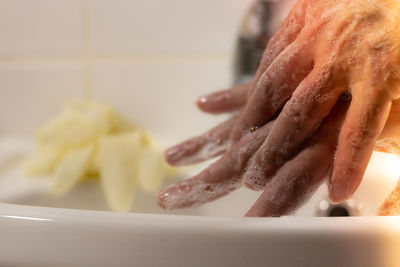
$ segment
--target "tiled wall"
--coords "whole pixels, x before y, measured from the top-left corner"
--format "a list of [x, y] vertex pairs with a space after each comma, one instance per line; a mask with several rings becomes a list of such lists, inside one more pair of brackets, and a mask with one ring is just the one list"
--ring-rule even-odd
[[2, 61], [22, 58], [35, 59], [75, 59], [80, 58], [89, 52], [96, 58], [119, 58], [154, 55], [191, 56], [195, 55], [224, 56], [231, 52], [233, 39], [241, 17], [249, 3], [249, 0], [147, 0], [6, 0], [0, 0], [0, 32], [1, 36], [0, 55]]
[[[91, 88], [94, 96], [99, 99], [116, 105], [124, 112], [140, 123], [145, 124], [137, 113], [142, 112], [150, 112], [155, 105], [166, 112], [162, 115], [169, 118], [181, 110], [194, 108], [191, 101], [198, 95], [227, 86], [231, 83], [231, 65], [235, 41], [240, 21], [251, 1], [247, 0], [36, 0], [0, 0], [0, 133], [28, 132], [58, 109], [67, 99], [84, 97], [85, 88]], [[140, 97], [142, 90], [153, 90], [157, 99], [144, 99]], [[172, 106], [168, 105], [169, 95], [179, 95], [182, 99], [178, 105]], [[25, 123], [10, 124], [10, 109], [16, 105], [20, 106], [21, 112], [12, 112], [12, 119]], [[23, 121], [28, 112], [30, 120]], [[204, 115], [198, 115], [197, 119], [201, 121]]]

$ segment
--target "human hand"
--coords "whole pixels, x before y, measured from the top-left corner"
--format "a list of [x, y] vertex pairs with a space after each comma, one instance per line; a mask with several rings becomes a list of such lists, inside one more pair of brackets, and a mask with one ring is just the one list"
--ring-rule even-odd
[[[201, 162], [210, 158], [223, 154], [220, 160], [216, 162], [199, 174], [176, 185], [172, 185], [159, 193], [158, 198], [159, 205], [166, 209], [176, 209], [197, 206], [217, 199], [233, 191], [241, 186], [241, 181], [253, 154], [263, 142], [271, 129], [274, 122], [269, 123], [246, 137], [226, 152], [228, 147], [229, 135], [239, 116], [235, 115], [228, 120], [200, 136], [185, 141], [173, 147], [167, 151], [167, 159], [170, 164], [177, 166]], [[303, 146], [303, 150], [280, 169], [265, 189], [263, 194], [246, 215], [251, 216], [281, 216], [294, 211], [311, 196], [329, 173], [332, 165], [340, 126], [349, 103], [342, 99], [325, 121], [323, 125], [307, 144]], [[386, 148], [391, 148], [391, 152], [399, 152], [400, 142], [398, 127], [400, 126], [399, 121], [400, 101], [395, 101], [383, 132], [376, 147], [377, 150], [387, 152]], [[208, 96], [209, 101], [206, 106], [199, 103], [200, 108], [204, 111], [212, 113], [219, 113], [233, 110], [233, 103], [238, 110], [242, 106], [237, 104], [237, 96], [244, 93], [234, 89], [216, 93]]]
[[[272, 128], [274, 122], [269, 123], [253, 132], [228, 149], [229, 134], [237, 121], [239, 116], [235, 115], [228, 120], [200, 136], [189, 139], [167, 150], [167, 161], [171, 164], [177, 166], [200, 162], [213, 157], [224, 154], [219, 160], [194, 177], [168, 187], [158, 194], [158, 204], [165, 209], [176, 209], [197, 206], [221, 197], [240, 187], [242, 178], [253, 155], [261, 145]], [[251, 216], [279, 216], [292, 212], [313, 194], [326, 176], [330, 168], [337, 141], [338, 130], [343, 120], [344, 113], [349, 103], [342, 99], [337, 105], [334, 112], [325, 121], [322, 126], [299, 154], [278, 171], [274, 178], [266, 187], [263, 194], [246, 215]], [[234, 89], [210, 95], [209, 99], [214, 105], [199, 105], [202, 110], [216, 114], [214, 107], [220, 112], [232, 110], [232, 99], [237, 99], [238, 87]], [[239, 104], [236, 108], [240, 108]]]
[[[264, 195], [272, 200], [278, 195], [290, 207], [291, 196], [305, 195], [297, 193], [288, 194], [287, 191], [295, 192], [296, 182], [309, 190], [313, 182], [304, 182], [300, 175], [290, 180], [290, 173], [295, 173], [296, 168], [308, 170], [312, 177], [322, 176], [318, 173], [328, 173], [335, 150], [328, 156], [314, 164], [306, 164], [298, 158], [308, 151], [317, 151], [306, 147], [326, 128], [330, 123], [321, 124], [324, 120], [336, 122], [335, 127], [340, 128], [340, 137], [329, 188], [331, 198], [335, 201], [341, 201], [351, 196], [359, 184], [376, 141], [381, 133], [389, 140], [398, 133], [396, 117], [390, 116], [388, 120], [388, 113], [393, 114], [395, 100], [399, 97], [398, 80], [398, 32], [396, 24], [399, 18], [399, 4], [392, 1], [316, 1], [304, 0], [297, 3], [280, 29], [269, 43], [255, 80], [247, 87], [249, 98], [245, 107], [238, 119], [234, 121], [234, 132], [230, 134], [232, 146], [219, 161], [197, 176], [198, 180], [216, 182], [211, 177], [217, 175], [222, 181], [224, 176], [236, 177], [236, 188], [240, 182], [253, 189], [265, 189]], [[340, 117], [334, 117], [336, 111], [332, 109], [344, 92], [353, 97], [343, 125], [339, 125]], [[208, 187], [201, 189], [200, 183], [191, 183], [185, 180], [178, 191], [189, 192], [195, 187], [206, 195]], [[163, 192], [175, 197], [180, 194], [171, 189]], [[283, 108], [274, 125], [268, 124], [277, 114]], [[209, 200], [217, 195], [214, 190], [209, 194]], [[202, 105], [211, 103], [206, 98], [202, 100]], [[251, 129], [262, 127], [250, 135]], [[226, 147], [226, 141], [222, 144], [213, 147]], [[230, 165], [230, 171], [221, 167]], [[286, 191], [286, 195], [276, 193], [282, 191]], [[203, 201], [198, 199], [192, 203], [200, 203]], [[385, 130], [381, 132], [387, 119]], [[224, 151], [220, 149], [214, 156]], [[159, 198], [162, 206], [162, 193]], [[244, 159], [238, 156], [247, 155]], [[222, 190], [226, 194], [230, 190]], [[285, 180], [291, 183], [285, 185]], [[331, 145], [336, 142], [329, 141]]]

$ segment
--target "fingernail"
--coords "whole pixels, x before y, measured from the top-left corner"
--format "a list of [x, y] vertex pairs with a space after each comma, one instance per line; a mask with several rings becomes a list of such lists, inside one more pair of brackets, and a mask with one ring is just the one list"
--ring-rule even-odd
[[172, 209], [174, 203], [171, 203], [171, 198], [174, 193], [178, 190], [178, 186], [174, 184], [171, 185], [162, 190], [156, 195], [157, 203], [161, 208], [166, 209]]
[[165, 158], [168, 164], [169, 163], [170, 165], [174, 165], [176, 161], [176, 150], [174, 148], [170, 148], [165, 151]]
[[205, 95], [199, 97], [197, 101], [198, 104], [205, 104], [214, 103], [218, 103], [222, 101], [226, 100], [227, 96], [226, 93], [222, 92], [215, 92], [217, 93], [212, 93]]
[[164, 191], [160, 191], [156, 196], [156, 200], [158, 205], [159, 206], [163, 209], [167, 209], [166, 205], [166, 201], [165, 201], [169, 194], [169, 193]]
[[204, 95], [206, 96], [201, 96], [201, 97], [197, 99], [196, 104], [197, 105], [199, 109], [204, 111], [209, 112], [213, 110], [213, 102], [212, 97], [211, 99], [209, 95]]
[[344, 186], [337, 184], [333, 184], [335, 185], [331, 185], [329, 189], [329, 197], [331, 201], [331, 202], [336, 204], [345, 201], [348, 197], [348, 196], [346, 192], [346, 188]]
[[200, 103], [204, 104], [205, 103], [209, 102], [208, 97], [206, 96], [200, 96], [202, 97], [198, 98], [197, 102]]
[[175, 166], [179, 164], [179, 161], [182, 157], [184, 153], [184, 151], [181, 147], [181, 146], [178, 145], [167, 149], [165, 152], [165, 158], [168, 163], [173, 166]]
[[179, 151], [178, 146], [175, 146], [171, 147], [167, 149], [166, 149], [165, 153], [166, 157], [170, 157], [174, 155]]
[[196, 104], [197, 104], [199, 108], [203, 108], [207, 109], [207, 108], [210, 104], [210, 99], [208, 95], [204, 95], [206, 96], [202, 96], [197, 99]]

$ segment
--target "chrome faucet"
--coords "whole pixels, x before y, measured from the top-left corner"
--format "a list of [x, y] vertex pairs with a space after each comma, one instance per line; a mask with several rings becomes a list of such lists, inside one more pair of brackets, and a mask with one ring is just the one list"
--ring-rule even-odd
[[250, 81], [256, 72], [264, 51], [269, 40], [279, 27], [295, 2], [295, 0], [256, 0], [251, 6], [243, 20], [241, 25], [235, 53], [234, 66], [234, 83], [237, 84]]

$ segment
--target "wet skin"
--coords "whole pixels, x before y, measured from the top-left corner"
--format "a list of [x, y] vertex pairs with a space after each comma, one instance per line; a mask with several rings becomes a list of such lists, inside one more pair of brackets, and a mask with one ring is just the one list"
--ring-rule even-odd
[[211, 113], [238, 111], [231, 119], [202, 135], [181, 143], [167, 151], [167, 159], [173, 166], [199, 162], [220, 155], [220, 159], [195, 177], [167, 188], [158, 194], [158, 204], [167, 209], [183, 208], [202, 204], [227, 194], [242, 185], [254, 190], [265, 190], [260, 198], [249, 211], [247, 216], [278, 216], [292, 212], [304, 202], [328, 176], [329, 196], [334, 203], [350, 198], [359, 186], [373, 150], [399, 153], [400, 138], [400, 2], [392, 0], [299, 0], [283, 24], [268, 44], [258, 71], [252, 82], [202, 97], [197, 102], [201, 110]]

